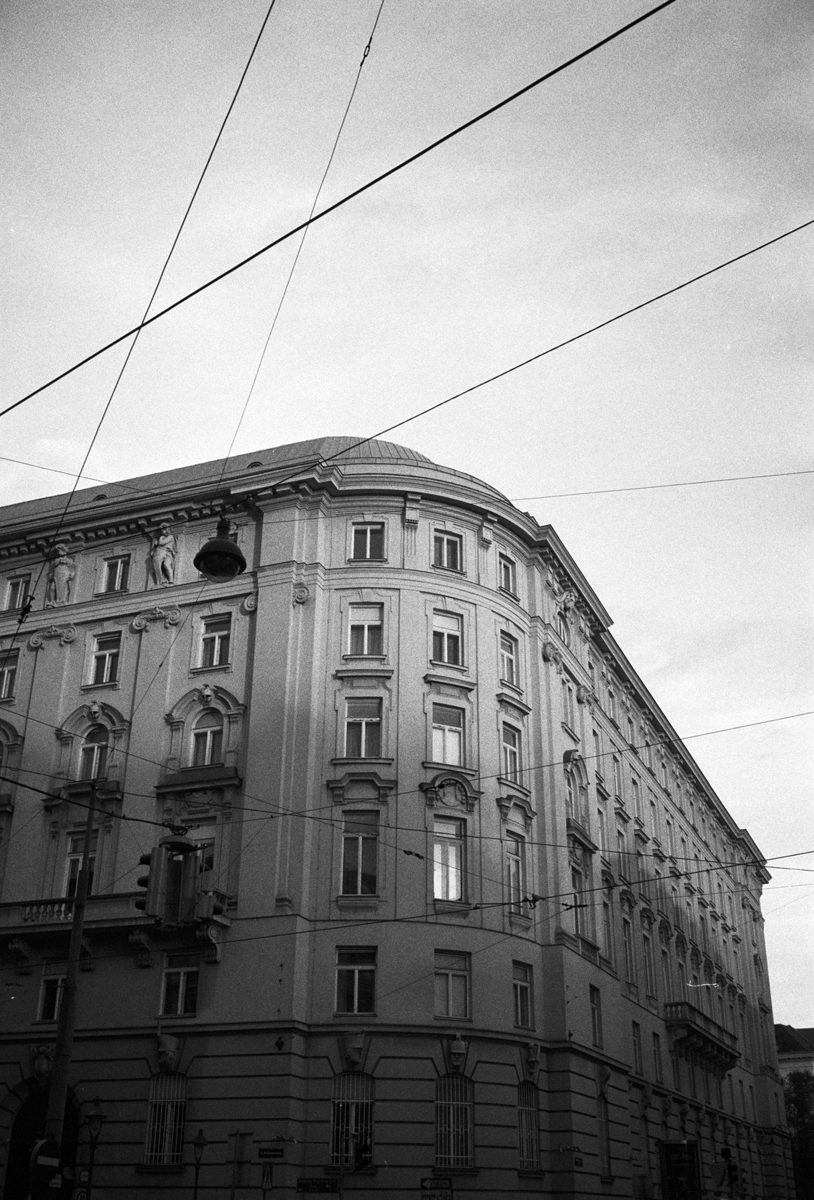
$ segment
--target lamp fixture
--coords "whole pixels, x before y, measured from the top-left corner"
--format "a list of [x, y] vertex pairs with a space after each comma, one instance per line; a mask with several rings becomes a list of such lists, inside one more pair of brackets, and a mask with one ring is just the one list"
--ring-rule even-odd
[[246, 560], [234, 539], [230, 535], [230, 527], [228, 519], [224, 513], [220, 515], [217, 526], [216, 536], [205, 543], [194, 557], [193, 562], [197, 570], [211, 582], [228, 582], [246, 570]]

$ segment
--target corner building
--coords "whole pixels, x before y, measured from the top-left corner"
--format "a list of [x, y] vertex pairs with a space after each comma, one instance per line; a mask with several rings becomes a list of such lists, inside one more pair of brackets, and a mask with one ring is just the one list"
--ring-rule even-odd
[[[65, 977], [69, 929], [92, 784], [97, 804], [70, 1070], [64, 1156], [80, 1181], [88, 1165], [87, 1109], [96, 1097], [105, 1116], [93, 1167], [94, 1200], [191, 1194], [194, 1134], [203, 1129], [199, 1197], [296, 1196], [299, 1180], [327, 1180], [348, 1198], [414, 1198], [435, 1178], [456, 1197], [648, 1197], [681, 1200], [711, 1195], [723, 1148], [730, 1149], [743, 1197], [788, 1197], [789, 1164], [759, 901], [768, 876], [759, 850], [722, 804], [609, 632], [610, 617], [557, 536], [482, 482], [392, 443], [328, 437], [78, 492], [56, 536], [65, 496], [7, 507], [0, 521], [0, 823], [2, 998], [0, 1136], [3, 1200], [25, 1197], [26, 1159], [41, 1122]], [[172, 833], [187, 843], [185, 904], [162, 892], [158, 917], [137, 910], [139, 858]], [[206, 583], [192, 564], [225, 506], [249, 567], [232, 582]]]

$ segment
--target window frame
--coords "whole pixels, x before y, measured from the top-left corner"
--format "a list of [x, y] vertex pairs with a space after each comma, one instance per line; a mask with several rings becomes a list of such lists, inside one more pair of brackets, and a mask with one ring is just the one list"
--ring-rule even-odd
[[[187, 1017], [197, 1015], [200, 983], [200, 966], [198, 956], [182, 953], [170, 953], [166, 955], [163, 973], [159, 1017]], [[177, 978], [177, 987], [174, 1006], [168, 1008], [168, 985], [170, 980]]]
[[201, 618], [199, 654], [199, 670], [215, 669], [231, 665], [232, 621], [232, 613], [218, 613]]
[[[466, 739], [466, 730], [465, 711], [458, 706], [434, 700], [431, 704], [431, 761], [449, 766], [461, 766], [465, 765]], [[455, 714], [457, 720], [453, 722], [442, 720], [443, 713]], [[457, 732], [457, 742], [455, 736]]]
[[[77, 831], [68, 831], [66, 839], [62, 895], [67, 899], [75, 899], [79, 874], [84, 855], [85, 833], [84, 829]], [[91, 843], [88, 860], [89, 872], [87, 894], [92, 895], [100, 842], [98, 828], [94, 827], [91, 833]]]
[[31, 590], [32, 572], [22, 572], [8, 577], [6, 596], [5, 611], [16, 611], [23, 608], [32, 594]]
[[519, 640], [506, 630], [499, 630], [499, 672], [500, 682], [515, 688], [520, 689], [519, 651]]
[[[224, 734], [225, 730], [223, 715], [219, 710], [210, 708], [199, 713], [192, 725], [191, 738], [190, 766], [194, 768], [203, 768], [223, 765], [225, 760]], [[219, 723], [203, 724], [208, 719]]]
[[[466, 846], [467, 826], [465, 820], [457, 817], [436, 815], [433, 820], [432, 839], [433, 854], [432, 861], [432, 879], [433, 899], [437, 901], [460, 904], [466, 902]], [[450, 832], [444, 832], [445, 825]]]
[[[102, 778], [106, 775], [110, 753], [110, 730], [105, 726], [98, 723], [90, 727], [84, 736], [79, 751], [79, 764], [78, 779], [84, 781], [88, 781]], [[104, 735], [104, 739], [91, 737], [97, 732]]]
[[[343, 814], [343, 823], [341, 853], [341, 897], [375, 897], [378, 893], [378, 858], [380, 813], [368, 810], [346, 810]], [[352, 828], [355, 822], [357, 829]]]
[[[352, 521], [351, 526], [351, 533], [350, 562], [386, 562], [386, 536], [385, 521]], [[380, 554], [375, 553], [377, 536], [380, 536]], [[364, 546], [359, 545], [358, 541], [359, 535], [363, 535]], [[363, 549], [365, 553], [357, 554], [357, 548]]]
[[509, 903], [509, 912], [514, 915], [522, 914], [523, 910], [522, 904], [527, 892], [526, 877], [527, 872], [526, 849], [526, 837], [512, 829], [505, 834], [505, 853], [507, 880], [507, 891]]
[[504, 551], [498, 551], [498, 590], [516, 599], [518, 595], [517, 586], [517, 561]]
[[501, 724], [501, 758], [502, 778], [514, 784], [521, 784], [522, 766], [522, 730], [511, 722], [503, 720]]
[[432, 564], [434, 568], [460, 574], [464, 574], [463, 541], [463, 535], [435, 527], [433, 531], [433, 543]]
[[603, 1031], [602, 1016], [601, 993], [600, 989], [594, 985], [589, 985], [589, 1001], [591, 1020], [591, 1027], [592, 1045], [598, 1048], [603, 1048]]
[[446, 1020], [469, 1021], [472, 1015], [471, 984], [471, 955], [465, 952], [436, 949], [434, 953], [434, 1014], [436, 1018]]
[[514, 1024], [516, 1028], [531, 1029], [535, 1028], [534, 1019], [533, 994], [533, 968], [530, 964], [517, 960], [513, 960], [512, 967], [512, 976]]
[[539, 1091], [536, 1084], [529, 1080], [521, 1080], [518, 1084], [517, 1107], [518, 1129], [518, 1170], [539, 1170], [541, 1163], [541, 1144], [539, 1122]]
[[[377, 948], [368, 946], [337, 946], [336, 951], [335, 976], [335, 1011], [337, 1015], [369, 1015], [376, 1013], [376, 988]], [[345, 1000], [349, 1002], [349, 1006], [344, 1007]], [[370, 1007], [363, 1007], [368, 1000]]]
[[[432, 618], [432, 639], [431, 662], [451, 666], [460, 667], [464, 665], [463, 615], [434, 608]], [[449, 622], [450, 628], [443, 628], [444, 622]]]
[[151, 1078], [145, 1125], [144, 1165], [155, 1167], [179, 1167], [183, 1164], [184, 1132], [186, 1113], [186, 1077], [176, 1072], [160, 1072]]
[[119, 683], [123, 638], [120, 630], [100, 633], [95, 635], [91, 660], [91, 677], [88, 684], [93, 687], [111, 685]]
[[[348, 607], [348, 626], [347, 657], [384, 658], [384, 605], [380, 602], [351, 602]], [[354, 645], [355, 631], [361, 630], [361, 649]], [[366, 618], [361, 614], [365, 612], [372, 615]]]
[[352, 1169], [356, 1166], [356, 1151], [360, 1145], [367, 1145], [372, 1160], [374, 1145], [375, 1107], [375, 1082], [372, 1076], [358, 1071], [346, 1071], [334, 1076], [331, 1098], [330, 1149], [331, 1166]]
[[[344, 758], [365, 760], [381, 758], [383, 741], [383, 700], [379, 697], [373, 696], [363, 697], [345, 697], [344, 734]], [[366, 714], [360, 711], [352, 716], [351, 709], [353, 705], [376, 705], [376, 715]], [[351, 731], [359, 729], [359, 742], [358, 749], [351, 745]]]
[[104, 595], [123, 593], [127, 593], [130, 573], [131, 555], [127, 553], [103, 558], [101, 585], [99, 594]]
[[41, 980], [37, 1011], [37, 1020], [43, 1022], [58, 1023], [64, 997], [64, 992], [67, 973], [65, 969], [56, 969], [45, 965]]
[[13, 700], [16, 694], [17, 678], [20, 660], [19, 648], [13, 647], [0, 648], [0, 700]]

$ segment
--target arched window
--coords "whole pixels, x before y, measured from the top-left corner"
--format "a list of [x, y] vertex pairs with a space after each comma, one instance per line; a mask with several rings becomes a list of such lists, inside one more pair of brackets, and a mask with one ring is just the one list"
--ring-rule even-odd
[[565, 770], [567, 815], [573, 819], [578, 819], [580, 814], [579, 795], [579, 790], [577, 782], [573, 774], [570, 770]]
[[102, 725], [94, 725], [85, 737], [80, 753], [80, 779], [87, 780], [99, 779], [105, 776], [107, 768], [109, 737], [109, 731]]
[[192, 766], [199, 767], [220, 764], [223, 760], [223, 719], [220, 713], [209, 710], [198, 718], [194, 726], [192, 744]]
[[374, 1110], [374, 1081], [371, 1076], [357, 1072], [346, 1072], [335, 1077], [333, 1085], [331, 1129], [331, 1163], [336, 1166], [366, 1166], [371, 1163], [373, 1154]]
[[436, 1114], [436, 1167], [448, 1169], [455, 1168], [470, 1168], [473, 1164], [473, 1106], [472, 1083], [467, 1077], [460, 1075], [445, 1075], [436, 1081]]

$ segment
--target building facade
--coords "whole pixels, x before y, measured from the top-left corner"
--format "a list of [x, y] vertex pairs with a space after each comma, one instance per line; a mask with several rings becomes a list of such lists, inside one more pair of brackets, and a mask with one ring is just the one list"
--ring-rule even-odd
[[[66, 1178], [85, 1179], [89, 1163], [87, 1112], [97, 1098], [105, 1119], [93, 1159], [93, 1196], [123, 1200], [191, 1192], [198, 1129], [200, 1197], [294, 1196], [308, 1179], [355, 1197], [410, 1197], [451, 1180], [454, 1196], [697, 1197], [709, 1195], [727, 1147], [744, 1197], [788, 1197], [789, 1163], [760, 909], [766, 866], [750, 836], [734, 822], [609, 632], [610, 617], [551, 526], [541, 526], [488, 485], [395, 444], [329, 437], [76, 493], [63, 522], [64, 496], [7, 507], [0, 521], [0, 964], [2, 968], [0, 1171], [4, 1200], [27, 1196], [26, 1167], [48, 1093], [88, 806], [96, 808], [88, 848], [92, 875], [79, 968], [65, 1133]], [[223, 509], [249, 566], [233, 580], [211, 584], [192, 565]]]

